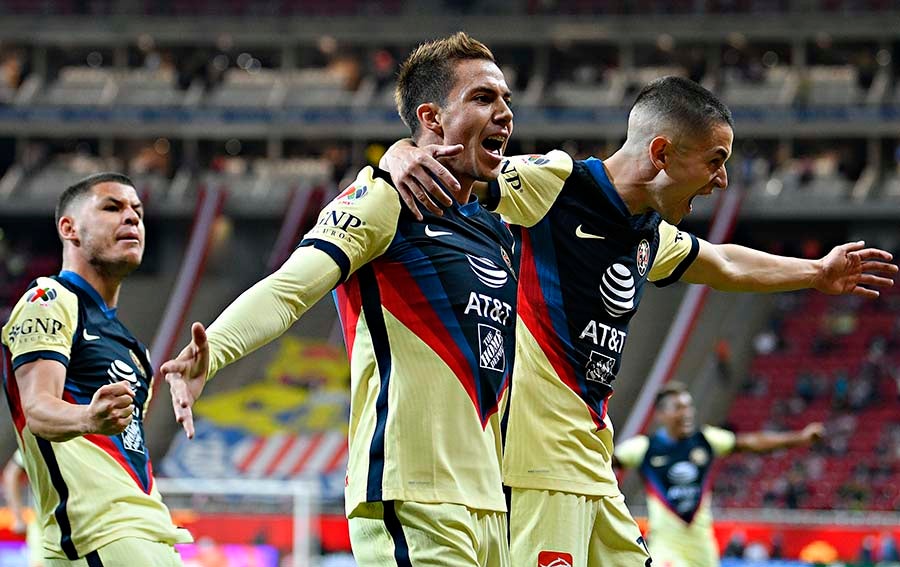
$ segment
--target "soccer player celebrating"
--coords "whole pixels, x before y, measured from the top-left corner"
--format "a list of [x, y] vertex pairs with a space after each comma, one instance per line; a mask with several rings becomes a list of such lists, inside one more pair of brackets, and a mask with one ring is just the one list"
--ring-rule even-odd
[[800, 431], [780, 432], [758, 432], [737, 434], [707, 425], [698, 431], [694, 421], [695, 411], [692, 397], [683, 384], [671, 381], [657, 394], [655, 408], [656, 418], [661, 427], [653, 436], [638, 436], [617, 444], [613, 459], [614, 464], [627, 468], [638, 468], [646, 486], [650, 529], [649, 546], [655, 563], [665, 567], [715, 567], [720, 565], [713, 532], [710, 498], [710, 474], [715, 458], [735, 452], [749, 451], [760, 453], [809, 444], [822, 439], [825, 427], [820, 423], [811, 423]]
[[[513, 565], [596, 566], [642, 565], [650, 560], [639, 531], [625, 506], [612, 468], [613, 430], [606, 411], [631, 321], [648, 281], [662, 287], [679, 280], [729, 291], [772, 292], [812, 288], [831, 294], [850, 293], [870, 298], [879, 294], [866, 286], [890, 286], [897, 269], [887, 252], [864, 248], [861, 242], [840, 245], [819, 261], [782, 257], [731, 244], [714, 245], [674, 227], [690, 212], [693, 198], [727, 187], [726, 161], [732, 152], [733, 122], [729, 109], [710, 92], [685, 78], [665, 77], [643, 87], [630, 111], [626, 142], [607, 160], [592, 158], [578, 162], [562, 151], [505, 159], [498, 180], [475, 188], [506, 222], [521, 226], [521, 271], [519, 280], [516, 364], [511, 389], [504, 460], [504, 482], [511, 487], [510, 552]], [[430, 213], [435, 206], [426, 193], [444, 203], [447, 198], [431, 174], [443, 180], [447, 172], [435, 158], [447, 159], [461, 148], [442, 146], [421, 149], [403, 140], [391, 147], [382, 162], [400, 188], [411, 191]]]
[[501, 480], [501, 430], [498, 412], [512, 370], [516, 288], [513, 236], [505, 226], [469, 195], [472, 182], [494, 180], [500, 171], [501, 151], [513, 128], [508, 86], [487, 47], [461, 33], [417, 47], [403, 65], [398, 78], [397, 101], [401, 116], [419, 144], [460, 144], [466, 149], [447, 161], [448, 169], [461, 183], [453, 204], [440, 216], [428, 214], [422, 223], [404, 208], [386, 172], [363, 168], [353, 184], [323, 210], [316, 225], [280, 269], [248, 290], [221, 314], [205, 334], [202, 324], [194, 323], [191, 344], [161, 368], [171, 385], [174, 410], [189, 437], [193, 433], [191, 407], [209, 376], [281, 334], [316, 301], [334, 287], [351, 367], [351, 414], [346, 502], [354, 554], [360, 566], [508, 566], [506, 507]]
[[57, 231], [63, 243], [63, 269], [59, 275], [38, 278], [14, 308], [2, 332], [3, 379], [21, 453], [33, 491], [42, 528], [46, 567], [70, 565], [133, 567], [138, 557], [144, 564], [165, 567], [183, 565], [173, 544], [191, 541], [190, 533], [175, 527], [155, 485], [145, 442], [142, 422], [151, 394], [152, 369], [148, 349], [116, 318], [116, 307], [122, 280], [140, 265], [144, 249], [143, 210], [131, 180], [124, 175], [102, 172], [65, 189], [56, 207]]

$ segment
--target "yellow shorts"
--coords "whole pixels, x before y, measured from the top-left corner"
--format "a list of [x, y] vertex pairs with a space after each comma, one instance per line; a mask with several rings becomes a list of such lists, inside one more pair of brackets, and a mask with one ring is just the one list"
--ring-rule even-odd
[[351, 542], [355, 559], [360, 567], [510, 567], [506, 515], [502, 512], [475, 510], [456, 504], [433, 504], [397, 501], [362, 504], [350, 515], [349, 522]]
[[134, 537], [127, 537], [112, 542], [95, 550], [82, 558], [74, 560], [51, 558], [44, 559], [44, 567], [135, 567], [139, 566], [168, 567], [183, 567], [183, 563], [173, 545]]
[[652, 563], [640, 531], [624, 503], [624, 497], [595, 497], [552, 491], [512, 488], [510, 515], [510, 552], [512, 564], [518, 567], [648, 567]]

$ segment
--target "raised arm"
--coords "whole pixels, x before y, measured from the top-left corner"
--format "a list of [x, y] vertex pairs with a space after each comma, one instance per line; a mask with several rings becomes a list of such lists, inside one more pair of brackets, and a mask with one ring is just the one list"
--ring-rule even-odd
[[777, 292], [811, 288], [830, 295], [849, 294], [872, 298], [879, 296], [878, 291], [864, 286], [889, 287], [893, 285], [892, 276], [898, 273], [898, 267], [890, 262], [893, 256], [885, 251], [873, 248], [864, 248], [864, 242], [847, 243], [836, 247], [823, 258], [816, 260], [810, 260], [774, 255], [734, 244], [713, 244], [701, 240], [698, 256], [680, 279], [689, 283], [701, 283], [722, 291]]
[[816, 422], [808, 425], [800, 431], [780, 432], [769, 432], [763, 431], [739, 434], [736, 436], [735, 451], [768, 452], [780, 449], [812, 444], [821, 440], [824, 435], [824, 427], [822, 423]]

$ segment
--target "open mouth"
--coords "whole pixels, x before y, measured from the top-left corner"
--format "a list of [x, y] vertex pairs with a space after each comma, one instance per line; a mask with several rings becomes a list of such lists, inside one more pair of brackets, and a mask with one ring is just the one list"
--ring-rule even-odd
[[506, 137], [501, 135], [494, 135], [496, 136], [491, 136], [482, 141], [482, 145], [487, 151], [498, 157], [502, 157], [502, 150], [503, 146], [506, 141]]

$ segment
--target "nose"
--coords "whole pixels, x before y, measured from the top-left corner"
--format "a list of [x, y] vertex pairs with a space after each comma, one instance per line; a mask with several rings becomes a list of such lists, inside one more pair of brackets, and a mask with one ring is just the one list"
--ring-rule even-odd
[[513, 112], [509, 104], [504, 99], [499, 99], [499, 104], [494, 117], [494, 121], [500, 124], [507, 124], [512, 122], [513, 118]]
[[124, 223], [137, 226], [140, 222], [140, 217], [137, 213], [134, 208], [130, 207], [126, 207], [124, 211]]
[[722, 190], [726, 189], [728, 185], [728, 177], [726, 168], [724, 164], [717, 170], [713, 180], [713, 184], [717, 187]]

